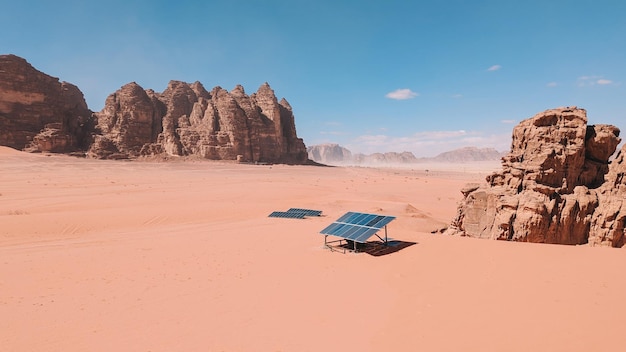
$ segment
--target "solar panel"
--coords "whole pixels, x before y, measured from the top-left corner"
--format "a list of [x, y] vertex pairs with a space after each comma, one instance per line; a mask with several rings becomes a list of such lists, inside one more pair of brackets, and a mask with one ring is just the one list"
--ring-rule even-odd
[[395, 218], [394, 216], [389, 216], [374, 214], [352, 212], [348, 212], [319, 232], [322, 234], [331, 235], [354, 241], [354, 242], [365, 243], [371, 236], [375, 234]]
[[287, 218], [302, 219], [304, 218], [306, 214], [302, 212], [292, 212], [274, 211], [267, 217]]
[[309, 209], [297, 208], [291, 208], [286, 212], [294, 212], [301, 213], [299, 212], [305, 213], [305, 216], [321, 216], [322, 211]]
[[321, 216], [322, 211], [309, 209], [297, 208], [291, 208], [286, 211], [275, 211], [271, 213], [268, 217], [289, 218], [303, 219], [306, 216]]

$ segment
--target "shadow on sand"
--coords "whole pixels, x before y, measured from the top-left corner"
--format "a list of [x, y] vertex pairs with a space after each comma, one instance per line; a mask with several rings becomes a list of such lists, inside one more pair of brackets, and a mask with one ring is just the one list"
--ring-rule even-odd
[[[378, 241], [372, 241], [364, 243], [357, 243], [357, 252], [362, 253], [366, 253], [373, 256], [382, 256], [394, 253], [411, 246], [417, 244], [416, 242], [409, 242], [397, 240], [389, 240], [386, 245], [382, 242]], [[348, 250], [353, 250], [353, 243], [347, 243], [338, 247]]]

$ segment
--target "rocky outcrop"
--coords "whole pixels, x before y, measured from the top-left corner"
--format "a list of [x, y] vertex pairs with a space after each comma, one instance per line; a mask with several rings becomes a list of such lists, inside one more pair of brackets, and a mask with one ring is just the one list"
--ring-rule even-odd
[[69, 152], [86, 147], [90, 142], [90, 124], [91, 112], [87, 107], [83, 95], [77, 87], [67, 82], [60, 82], [58, 78], [53, 77], [36, 70], [25, 60], [14, 55], [0, 55], [0, 145], [9, 146], [16, 149], [25, 149], [33, 151], [58, 152]]
[[258, 162], [305, 163], [308, 159], [303, 141], [297, 137], [292, 109], [284, 99], [279, 102], [268, 84], [263, 84], [256, 93], [247, 96], [243, 87], [238, 85], [230, 92], [216, 86], [210, 93], [198, 82], [191, 84], [172, 80], [165, 91], [161, 93], [145, 90], [135, 83], [129, 83], [108, 97], [102, 112], [95, 113], [98, 128], [103, 138], [111, 143], [100, 141], [92, 146], [90, 154], [100, 157], [121, 152], [131, 157], [164, 153], [176, 156], [194, 155], [209, 159]]
[[90, 156], [97, 158], [106, 158], [115, 154], [126, 154], [130, 156], [137, 156], [145, 144], [154, 141], [162, 130], [161, 120], [165, 110], [164, 105], [158, 100], [153, 92], [147, 92], [135, 82], [127, 84], [107, 98], [103, 109], [98, 113], [94, 113], [96, 128], [94, 141], [89, 150]]
[[92, 158], [131, 158], [151, 155], [196, 156], [211, 159], [259, 162], [302, 164], [308, 161], [306, 147], [296, 133], [295, 120], [291, 106], [285, 99], [278, 101], [271, 87], [265, 82], [256, 93], [248, 96], [241, 85], [229, 92], [217, 86], [209, 92], [198, 82], [191, 84], [172, 80], [165, 91], [160, 93], [145, 89], [133, 82], [125, 85], [107, 98], [103, 110], [94, 114], [88, 109], [82, 94], [77, 87], [37, 71], [23, 59], [13, 55], [1, 55], [0, 60], [0, 144], [19, 149], [65, 153], [81, 149]]
[[[544, 243], [577, 244], [587, 243], [621, 245], [624, 225], [622, 204], [609, 199], [626, 196], [625, 189], [614, 186], [620, 184], [624, 170], [623, 159], [618, 158], [613, 162], [606, 183], [604, 178], [609, 169], [609, 159], [620, 141], [618, 128], [608, 125], [587, 126], [586, 110], [574, 107], [548, 110], [522, 122], [514, 128], [510, 154], [502, 159], [502, 170], [488, 176], [485, 184], [469, 184], [461, 191], [464, 196], [455, 218], [446, 233], [493, 239]], [[605, 229], [601, 234], [598, 229]]]

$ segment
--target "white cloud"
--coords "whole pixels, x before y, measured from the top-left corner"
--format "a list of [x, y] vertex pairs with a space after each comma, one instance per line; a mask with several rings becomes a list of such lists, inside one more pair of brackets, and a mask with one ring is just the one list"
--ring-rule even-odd
[[596, 84], [593, 82], [601, 77], [597, 76], [579, 76], [577, 80], [577, 84], [579, 87], [583, 87], [592, 85]]
[[411, 99], [419, 95], [418, 93], [414, 92], [409, 89], [398, 89], [396, 90], [386, 94], [385, 97], [396, 100], [404, 100]]
[[556, 87], [558, 85], [557, 82], [550, 82], [545, 85], [548, 87]]
[[501, 69], [503, 67], [500, 65], [494, 65], [490, 67], [486, 70], [489, 71], [496, 71]]
[[582, 76], [578, 77], [577, 81], [577, 85], [580, 87], [599, 85], [611, 85], [615, 84], [612, 80], [606, 79], [601, 76], [593, 75], [589, 76]]
[[456, 137], [464, 136], [468, 134], [465, 130], [454, 130], [450, 131], [433, 131], [419, 132], [414, 134], [413, 136], [421, 139], [430, 140], [443, 140]]
[[334, 135], [336, 136], [343, 135], [347, 134], [345, 132], [335, 131], [320, 131], [319, 133], [322, 135]]

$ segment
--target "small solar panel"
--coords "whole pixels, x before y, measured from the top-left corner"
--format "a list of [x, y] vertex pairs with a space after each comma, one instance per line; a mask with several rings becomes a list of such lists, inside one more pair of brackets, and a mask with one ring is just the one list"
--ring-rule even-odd
[[268, 217], [289, 218], [302, 219], [308, 216], [321, 216], [322, 211], [309, 209], [297, 208], [291, 208], [286, 211], [275, 211], [271, 213]]
[[302, 212], [292, 212], [274, 211], [267, 217], [287, 218], [302, 219], [304, 218], [306, 214]]
[[394, 216], [389, 216], [374, 214], [352, 212], [348, 212], [342, 216], [336, 221], [319, 232], [322, 234], [331, 235], [339, 237], [361, 243], [365, 243], [371, 236], [375, 234], [395, 218]]
[[291, 208], [286, 212], [293, 212], [300, 213], [300, 212], [305, 214], [305, 216], [321, 216], [322, 211], [309, 209], [297, 208]]

